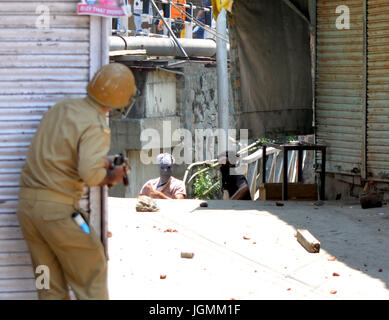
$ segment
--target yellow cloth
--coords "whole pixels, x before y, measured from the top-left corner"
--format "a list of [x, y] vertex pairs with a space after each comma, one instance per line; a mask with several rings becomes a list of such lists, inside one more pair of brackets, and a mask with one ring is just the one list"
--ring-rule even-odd
[[213, 15], [216, 21], [219, 14], [223, 7], [228, 11], [231, 12], [232, 10], [233, 0], [210, 0], [212, 1]]
[[106, 123], [104, 109], [87, 97], [83, 99], [63, 100], [51, 108], [44, 116], [30, 146], [21, 175], [20, 184], [22, 188], [51, 190], [78, 200], [82, 197], [84, 185], [95, 186], [101, 183], [107, 174], [104, 168], [104, 158], [110, 149], [110, 129]]

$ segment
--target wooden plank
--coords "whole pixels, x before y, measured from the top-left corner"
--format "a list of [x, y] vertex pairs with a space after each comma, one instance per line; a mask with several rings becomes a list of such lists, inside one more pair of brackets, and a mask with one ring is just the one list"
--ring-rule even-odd
[[115, 56], [132, 55], [146, 55], [147, 53], [145, 49], [141, 49], [137, 50], [123, 50], [113, 51], [109, 52], [109, 56]]
[[320, 249], [320, 243], [308, 230], [304, 229], [298, 229], [296, 235], [297, 240], [308, 252], [313, 253], [319, 253]]
[[148, 56], [146, 55], [124, 55], [126, 56], [121, 55], [121, 56], [116, 57], [115, 61], [125, 62], [126, 61], [136, 61], [147, 60], [148, 58]]

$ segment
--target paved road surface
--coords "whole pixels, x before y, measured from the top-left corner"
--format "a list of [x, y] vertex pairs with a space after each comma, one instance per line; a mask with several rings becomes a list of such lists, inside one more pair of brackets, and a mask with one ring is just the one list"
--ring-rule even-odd
[[[285, 202], [283, 207], [276, 206], [275, 202], [249, 201], [208, 201], [208, 208], [201, 208], [199, 200], [158, 200], [161, 212], [141, 213], [135, 211], [136, 199], [109, 198], [109, 231], [113, 234], [109, 239], [109, 286], [111, 299], [228, 299], [389, 299], [389, 207], [362, 210], [357, 202], [326, 202], [321, 206], [316, 206], [311, 202]], [[320, 254], [309, 253], [296, 241], [295, 232], [300, 228], [309, 230], [321, 243]], [[181, 252], [193, 252], [195, 256], [191, 259], [181, 258]]]

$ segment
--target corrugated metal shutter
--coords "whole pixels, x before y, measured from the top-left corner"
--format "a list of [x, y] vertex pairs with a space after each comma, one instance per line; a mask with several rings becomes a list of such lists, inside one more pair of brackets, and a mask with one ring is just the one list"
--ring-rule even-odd
[[368, 177], [385, 180], [389, 180], [389, 2], [386, 0], [368, 0], [368, 95], [367, 150], [367, 157]]
[[[362, 155], [364, 128], [365, 82], [364, 73], [364, 19], [363, 0], [335, 0], [331, 1], [317, 0], [317, 39], [316, 104], [316, 135], [317, 143], [327, 145], [327, 172], [333, 172], [350, 174], [353, 168], [363, 169]], [[336, 8], [341, 5], [349, 6], [351, 19], [351, 28], [347, 30], [337, 30], [336, 25], [336, 19], [341, 14], [336, 14]]]
[[[30, 142], [44, 112], [57, 101], [65, 97], [71, 98], [84, 96], [86, 85], [90, 75], [90, 25], [90, 17], [76, 15], [77, 0], [51, 1], [0, 1], [0, 140], [0, 299], [18, 298], [25, 299], [36, 297], [35, 282], [28, 250], [18, 225], [16, 214], [19, 175]], [[36, 12], [38, 5], [46, 5], [50, 11], [50, 29], [38, 29], [35, 24], [40, 14]]]

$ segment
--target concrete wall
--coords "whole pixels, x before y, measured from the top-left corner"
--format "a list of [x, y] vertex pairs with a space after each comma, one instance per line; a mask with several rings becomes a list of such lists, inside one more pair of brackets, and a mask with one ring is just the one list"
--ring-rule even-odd
[[[129, 159], [132, 170], [130, 174], [130, 185], [126, 188], [121, 185], [112, 188], [109, 192], [110, 196], [125, 197], [136, 197], [144, 183], [148, 180], [159, 176], [157, 165], [143, 164], [140, 158], [142, 148], [153, 148], [155, 156], [162, 151], [169, 152], [179, 141], [169, 141], [173, 132], [180, 128], [188, 130], [192, 136], [192, 161], [196, 160], [195, 149], [195, 137], [196, 129], [218, 129], [217, 75], [215, 66], [208, 67], [197, 62], [185, 65], [177, 70], [179, 74], [168, 72], [162, 70], [148, 71], [137, 69], [133, 69], [136, 80], [136, 84], [142, 95], [136, 102], [127, 119], [123, 120], [111, 120], [110, 126], [112, 131], [111, 154], [125, 151]], [[162, 139], [151, 145], [149, 141], [140, 141], [140, 135], [147, 129], [156, 129]], [[183, 164], [173, 167], [173, 175], [179, 179], [183, 177], [188, 164]], [[230, 89], [230, 127], [235, 128], [232, 103], [232, 93]], [[216, 141], [215, 152], [211, 158], [217, 157], [217, 139]]]
[[[326, 200], [354, 200], [359, 201], [359, 197], [362, 192], [365, 185], [365, 182], [361, 180], [359, 176], [354, 176], [331, 173], [327, 173], [326, 178]], [[389, 194], [388, 183], [384, 182], [376, 182], [376, 186], [377, 190], [382, 196], [385, 202], [389, 201]]]
[[[219, 128], [218, 121], [218, 108], [217, 85], [217, 78], [216, 67], [208, 67], [201, 64], [191, 64], [181, 68], [185, 76], [177, 77], [177, 109], [184, 128], [192, 132], [193, 136], [193, 148], [195, 148], [195, 135], [196, 129], [215, 129]], [[233, 116], [234, 112], [232, 95], [232, 91], [229, 89], [230, 113], [230, 128], [235, 128], [236, 124]], [[217, 151], [213, 156], [217, 157]]]
[[[110, 125], [112, 133], [111, 138], [111, 147], [110, 154], [116, 154], [122, 152], [126, 153], [131, 167], [131, 171], [129, 177], [129, 186], [127, 187], [120, 185], [113, 187], [109, 190], [109, 195], [119, 197], [136, 197], [144, 183], [150, 179], [155, 178], [159, 176], [158, 167], [152, 164], [143, 164], [141, 157], [141, 149], [154, 149], [150, 154], [153, 158], [161, 152], [170, 152], [173, 145], [171, 138], [171, 133], [182, 127], [180, 123], [180, 117], [177, 116], [176, 99], [176, 75], [165, 71], [154, 71], [134, 70], [137, 88], [141, 91], [142, 95], [137, 101], [130, 113], [128, 119], [114, 119], [110, 121]], [[152, 139], [146, 136], [141, 140], [142, 131], [144, 134], [147, 129], [154, 129], [160, 139]], [[175, 177], [182, 178], [184, 169], [174, 168]]]
[[[156, 129], [161, 137], [168, 136], [179, 128], [187, 129], [192, 133], [193, 141], [193, 162], [195, 158], [195, 135], [196, 129], [218, 129], [217, 76], [215, 67], [208, 67], [202, 64], [192, 63], [177, 69], [183, 75], [160, 71], [133, 70], [136, 80], [137, 87], [141, 90], [142, 95], [138, 100], [130, 114], [127, 120], [111, 120], [112, 137], [110, 154], [126, 152], [132, 168], [130, 175], [130, 186], [124, 189], [123, 185], [113, 187], [109, 192], [109, 196], [128, 197], [136, 197], [144, 183], [148, 180], [159, 176], [157, 165], [145, 165], [140, 160], [140, 152], [143, 147], [150, 147], [150, 143], [140, 141], [140, 135], [143, 130], [151, 128]], [[327, 173], [326, 180], [326, 200], [334, 200], [340, 197], [341, 200], [357, 200], [364, 184], [359, 177]], [[316, 181], [320, 184], [320, 179], [315, 178], [313, 158], [310, 158], [310, 163], [305, 167], [303, 180], [307, 183]], [[152, 146], [155, 155], [165, 150], [169, 152], [175, 143], [165, 142], [164, 146], [160, 140], [160, 144]], [[187, 165], [183, 164], [174, 168], [174, 176], [181, 179], [183, 178]], [[230, 89], [230, 128], [235, 128], [234, 113], [232, 94]], [[170, 132], [164, 132], [164, 124], [168, 120], [170, 124]], [[387, 189], [387, 184], [383, 183], [378, 185], [380, 189]], [[385, 199], [389, 199], [389, 193], [385, 193]], [[310, 140], [306, 142], [314, 142]]]

